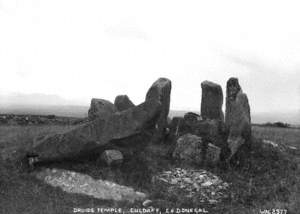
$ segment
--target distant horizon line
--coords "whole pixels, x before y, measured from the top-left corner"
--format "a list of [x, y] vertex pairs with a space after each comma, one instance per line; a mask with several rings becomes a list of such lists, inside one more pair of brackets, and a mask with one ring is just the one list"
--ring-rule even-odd
[[[46, 104], [42, 103], [38, 104], [23, 104], [17, 103], [19, 104], [9, 103], [0, 103], [0, 107], [39, 107], [43, 106], [44, 107], [57, 107], [61, 106], [68, 107], [66, 106], [83, 107], [89, 107], [89, 105], [81, 104]], [[267, 111], [250, 111], [257, 114], [266, 113], [275, 113], [294, 112], [299, 112], [300, 114], [300, 108], [298, 109], [285, 109], [281, 111], [277, 110]], [[199, 110], [195, 109], [185, 108], [173, 108], [169, 110], [171, 111], [175, 111], [192, 112], [196, 112], [200, 113], [200, 108], [199, 106]]]

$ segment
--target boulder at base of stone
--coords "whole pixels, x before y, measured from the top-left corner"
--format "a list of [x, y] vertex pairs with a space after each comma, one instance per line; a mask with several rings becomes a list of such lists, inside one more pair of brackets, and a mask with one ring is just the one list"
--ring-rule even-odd
[[191, 134], [186, 134], [177, 139], [177, 143], [175, 149], [173, 153], [173, 158], [181, 160], [185, 162], [197, 164], [202, 164], [204, 159], [204, 155], [203, 150], [204, 145], [202, 140], [201, 137], [196, 136]]
[[160, 102], [154, 99], [149, 100], [137, 106], [121, 112], [117, 112], [113, 114], [105, 120], [99, 118], [65, 132], [47, 136], [35, 142], [32, 149], [28, 152], [27, 157], [31, 156], [38, 157], [39, 161], [56, 160], [60, 159], [71, 158], [92, 152], [96, 149], [107, 144], [113, 140], [120, 139], [135, 135], [140, 133], [149, 127], [153, 127], [153, 124], [155, 124], [160, 113]]
[[106, 150], [102, 153], [101, 158], [104, 162], [105, 160], [105, 163], [109, 166], [114, 165], [118, 165], [122, 163], [123, 161], [123, 156], [121, 152], [117, 150]]
[[213, 144], [204, 142], [201, 138], [195, 135], [190, 134], [186, 134], [178, 138], [176, 146], [172, 154], [173, 158], [180, 160], [187, 163], [191, 163], [200, 165], [201, 164], [214, 165], [218, 163], [220, 156], [221, 149]]
[[206, 152], [205, 162], [209, 165], [216, 165], [220, 160], [221, 149], [218, 147], [210, 143], [209, 143], [207, 147]]
[[131, 101], [127, 95], [118, 95], [115, 99], [114, 104], [117, 110], [117, 111], [121, 111], [126, 110], [130, 108], [135, 106], [132, 101]]
[[237, 78], [230, 78], [227, 83], [226, 111], [225, 120], [225, 126], [228, 137], [227, 141], [231, 154], [228, 159], [228, 160], [232, 158], [242, 145], [244, 144], [250, 147], [251, 141], [251, 123], [250, 108], [247, 96], [244, 92], [243, 94]]
[[201, 109], [201, 115], [203, 119], [216, 119], [222, 121], [224, 121], [224, 115], [222, 110], [223, 100], [223, 94], [221, 86], [215, 83], [209, 81], [205, 81], [201, 83], [202, 92]]
[[170, 128], [171, 135], [176, 137], [181, 136], [188, 133], [195, 135], [196, 135], [211, 142], [215, 145], [221, 147], [225, 146], [224, 131], [224, 124], [222, 121], [214, 119], [215, 120], [201, 120], [200, 116], [194, 113], [187, 113], [184, 118], [176, 117], [173, 118], [171, 123]]
[[88, 111], [88, 116], [89, 120], [93, 120], [97, 118], [105, 119], [117, 111], [117, 110], [113, 104], [109, 101], [108, 100], [100, 99], [93, 98], [91, 101], [90, 107]]
[[159, 140], [164, 137], [163, 134], [164, 136], [165, 129], [168, 125], [167, 119], [168, 117], [170, 105], [171, 82], [169, 79], [165, 78], [159, 78], [158, 80], [154, 82], [148, 91], [146, 95], [146, 101], [149, 99], [155, 99], [159, 101], [161, 103], [162, 107], [159, 119], [158, 120], [156, 126], [157, 131], [154, 137], [158, 140]]
[[208, 120], [204, 120], [198, 121], [198, 122], [194, 128], [192, 133], [205, 139], [211, 142], [215, 145], [221, 147], [225, 146], [224, 131], [224, 124], [222, 121], [214, 119], [213, 120], [207, 119]]

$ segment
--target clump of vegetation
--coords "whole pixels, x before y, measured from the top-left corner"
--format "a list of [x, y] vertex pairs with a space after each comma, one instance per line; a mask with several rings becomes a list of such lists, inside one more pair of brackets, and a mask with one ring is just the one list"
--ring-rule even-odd
[[281, 122], [277, 122], [271, 123], [272, 122], [269, 122], [262, 124], [263, 126], [272, 127], [286, 128], [290, 128], [292, 126], [290, 124]]

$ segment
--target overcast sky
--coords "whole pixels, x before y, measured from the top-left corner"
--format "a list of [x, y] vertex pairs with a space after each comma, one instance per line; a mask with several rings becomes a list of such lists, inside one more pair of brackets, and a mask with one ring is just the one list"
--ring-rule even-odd
[[0, 93], [8, 93], [12, 92], [53, 94], [88, 105], [92, 97], [104, 98], [113, 101], [117, 94], [126, 94], [137, 104], [143, 101], [148, 88], [158, 77], [166, 77], [172, 80], [173, 87], [171, 101], [171, 109], [199, 109], [201, 97], [200, 83], [205, 80], [210, 80], [221, 84], [225, 95], [225, 85], [228, 78], [232, 76], [238, 77], [243, 89], [248, 95], [253, 112], [283, 111], [300, 109], [300, 3], [288, 1], [265, 1], [259, 0], [243, 1], [239, 0], [203, 1], [145, 1], [139, 0], [135, 1], [63, 0], [0, 0]]

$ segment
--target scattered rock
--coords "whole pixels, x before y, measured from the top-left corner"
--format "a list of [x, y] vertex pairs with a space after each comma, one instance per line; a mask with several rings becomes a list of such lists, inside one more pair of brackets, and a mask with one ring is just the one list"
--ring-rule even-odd
[[152, 178], [152, 183], [160, 187], [163, 192], [170, 194], [180, 192], [182, 195], [182, 197], [192, 198], [193, 197], [197, 197], [197, 200], [204, 202], [212, 203], [216, 203], [221, 202], [224, 198], [228, 197], [228, 190], [229, 184], [223, 181], [217, 176], [205, 170], [195, 170], [176, 168], [169, 171], [165, 171], [157, 175]]
[[115, 99], [114, 104], [117, 110], [117, 111], [121, 111], [126, 110], [130, 108], [135, 106], [132, 101], [131, 101], [127, 95], [118, 95]]
[[278, 144], [272, 141], [268, 140], [265, 140], [264, 138], [263, 143], [268, 144], [274, 147], [278, 147]]
[[106, 119], [98, 118], [65, 132], [47, 136], [44, 138], [34, 142], [33, 148], [28, 152], [38, 157], [39, 161], [54, 160], [75, 157], [92, 151], [99, 147], [109, 143], [110, 141], [124, 138], [141, 133], [144, 129], [153, 124], [155, 124], [160, 113], [160, 108], [161, 106], [159, 101], [152, 99], [148, 99], [147, 101], [137, 106], [121, 112], [116, 112]]
[[171, 81], [169, 79], [165, 78], [159, 78], [158, 80], [154, 82], [148, 91], [146, 95], [146, 101], [150, 99], [155, 99], [161, 103], [162, 107], [160, 115], [158, 119], [156, 129], [157, 131], [154, 137], [156, 140], [160, 140], [164, 135], [165, 129], [166, 128], [168, 124], [168, 120], [167, 120], [169, 112], [170, 104], [171, 85]]
[[248, 101], [247, 94], [243, 93], [237, 78], [230, 78], [227, 82], [226, 112], [225, 117], [225, 124], [226, 132], [228, 133], [228, 137], [227, 142], [230, 149], [231, 153], [228, 159], [231, 159], [243, 144], [250, 145], [251, 141], [251, 126], [250, 107]]
[[110, 101], [102, 99], [98, 99], [94, 98], [91, 101], [90, 108], [88, 111], [88, 116], [89, 120], [93, 120], [97, 118], [105, 119], [117, 111], [115, 107]]
[[69, 193], [80, 194], [86, 195], [95, 198], [105, 200], [124, 201], [128, 201], [132, 203], [136, 201], [141, 201], [146, 199], [146, 195], [141, 192], [134, 191], [134, 189], [130, 187], [120, 185], [112, 182], [99, 179], [97, 180], [87, 175], [67, 170], [59, 169], [43, 169], [42, 171], [35, 173], [35, 177], [54, 187], [59, 187], [64, 191]]
[[201, 115], [203, 119], [216, 119], [222, 121], [224, 121], [224, 115], [222, 110], [223, 100], [223, 94], [221, 86], [215, 83], [209, 81], [205, 81], [201, 83], [202, 92], [201, 109]]
[[102, 153], [101, 158], [104, 162], [105, 161], [106, 164], [110, 166], [113, 165], [117, 165], [122, 163], [123, 161], [123, 156], [121, 152], [117, 150], [106, 150]]
[[293, 146], [288, 146], [289, 149], [293, 150], [297, 150], [297, 148]]
[[145, 207], [149, 207], [152, 203], [152, 201], [148, 199], [149, 200], [146, 200], [141, 204]]

